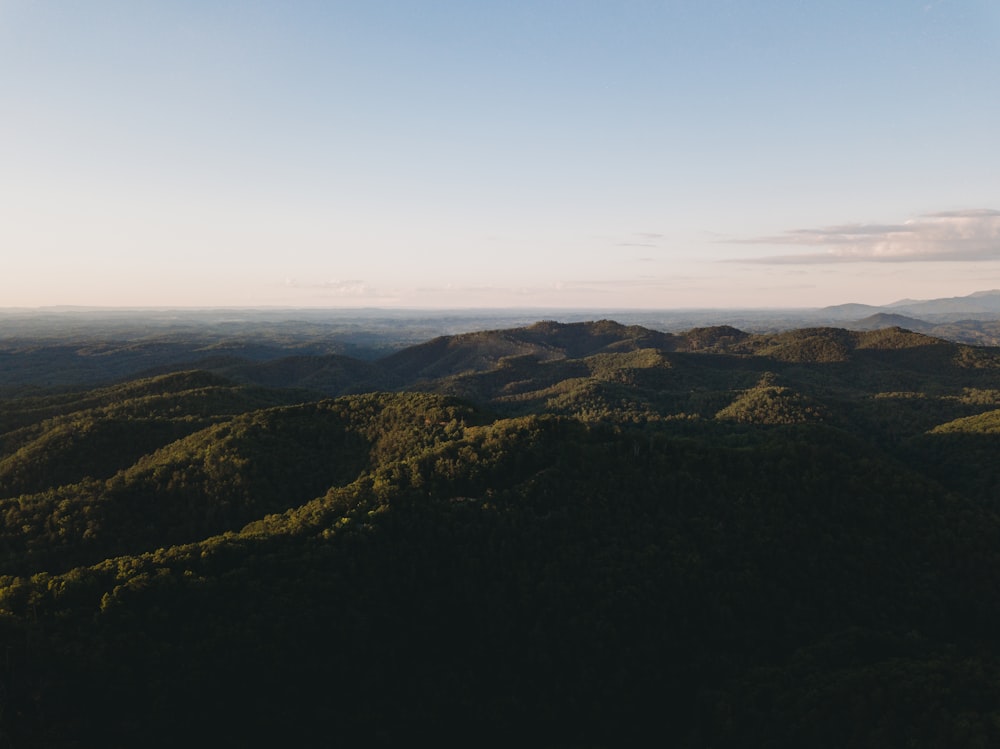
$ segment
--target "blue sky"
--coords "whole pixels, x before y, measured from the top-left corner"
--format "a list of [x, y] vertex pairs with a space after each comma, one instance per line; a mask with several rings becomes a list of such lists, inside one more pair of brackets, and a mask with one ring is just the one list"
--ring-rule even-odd
[[844, 2], [619, 0], [279, 2], [78, 2], [0, 0], [0, 306], [88, 305], [133, 306], [676, 307], [805, 306], [959, 295], [1000, 285], [1000, 3], [990, 0]]

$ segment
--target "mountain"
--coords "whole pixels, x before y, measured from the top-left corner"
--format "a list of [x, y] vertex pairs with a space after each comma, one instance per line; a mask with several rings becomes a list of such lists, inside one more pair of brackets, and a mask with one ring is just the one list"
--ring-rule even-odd
[[330, 353], [259, 361], [212, 357], [213, 371], [172, 372], [94, 387], [85, 371], [78, 387], [0, 397], [0, 735], [12, 746], [300, 745], [606, 747], [660, 744], [686, 749], [750, 746], [990, 746], [1000, 741], [1000, 516], [995, 455], [1000, 437], [1000, 349], [962, 345], [898, 327], [863, 330], [817, 327], [757, 334], [722, 325], [669, 333], [608, 321], [535, 325], [442, 336], [370, 361]]
[[979, 291], [966, 296], [928, 300], [903, 300], [885, 306], [903, 314], [943, 321], [945, 317], [952, 319], [956, 316], [965, 317], [988, 317], [994, 320], [1000, 313], [1000, 290]]
[[816, 312], [816, 320], [823, 324], [846, 325], [854, 329], [875, 329], [881, 327], [896, 326], [925, 333], [954, 342], [986, 346], [1000, 345], [1000, 290], [979, 291], [967, 296], [929, 300], [904, 299], [881, 307], [867, 305], [847, 304], [824, 308]]
[[860, 330], [874, 330], [892, 327], [896, 327], [919, 332], [933, 332], [936, 326], [925, 321], [899, 314], [881, 312], [849, 323], [849, 328]]
[[853, 320], [865, 316], [873, 315], [883, 311], [882, 307], [870, 305], [854, 303], [848, 303], [824, 307], [818, 311], [832, 322]]
[[903, 315], [932, 322], [952, 322], [964, 318], [985, 319], [996, 320], [1000, 315], [1000, 290], [978, 291], [966, 296], [925, 300], [904, 299], [881, 306], [858, 304], [842, 304], [822, 308], [817, 312], [831, 322], [850, 321], [882, 313]]

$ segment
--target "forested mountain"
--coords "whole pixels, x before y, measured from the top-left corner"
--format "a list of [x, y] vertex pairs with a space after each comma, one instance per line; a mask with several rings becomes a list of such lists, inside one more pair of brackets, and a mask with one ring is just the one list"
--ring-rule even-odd
[[1000, 350], [959, 345], [897, 328], [867, 331], [820, 328], [754, 335], [724, 325], [671, 334], [600, 320], [444, 336], [367, 362], [332, 353], [258, 361], [216, 361], [209, 371], [161, 373], [105, 385], [33, 391], [0, 399], [0, 736], [12, 747], [487, 745], [557, 747], [875, 747], [993, 746], [1000, 742], [1000, 473]]

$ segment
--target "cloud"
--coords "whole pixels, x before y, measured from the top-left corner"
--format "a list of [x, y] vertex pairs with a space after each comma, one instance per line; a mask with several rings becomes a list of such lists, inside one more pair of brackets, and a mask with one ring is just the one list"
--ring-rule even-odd
[[888, 262], [975, 261], [1000, 259], [1000, 211], [991, 209], [968, 209], [925, 214], [901, 224], [850, 224], [811, 229], [792, 230], [781, 235], [728, 241], [732, 243], [824, 248], [822, 252], [801, 253], [733, 260], [729, 262], [746, 262], [766, 264], [820, 264], [854, 262]]
[[986, 209], [970, 209], [966, 210], [939, 212], [925, 215], [932, 218], [991, 218], [1000, 217], [1000, 210]]
[[419, 286], [414, 289], [415, 292], [433, 294], [461, 292], [459, 293], [487, 293], [506, 292], [510, 289], [491, 285], [466, 285], [446, 284], [442, 286]]
[[287, 279], [285, 283], [287, 287], [299, 289], [320, 290], [330, 295], [337, 296], [368, 297], [377, 295], [376, 290], [365, 282], [361, 280], [331, 280], [309, 283], [301, 283], [294, 279]]
[[652, 232], [634, 232], [629, 235], [629, 239], [617, 242], [615, 246], [624, 247], [646, 247], [653, 248], [661, 245], [661, 240], [665, 238], [665, 234]]

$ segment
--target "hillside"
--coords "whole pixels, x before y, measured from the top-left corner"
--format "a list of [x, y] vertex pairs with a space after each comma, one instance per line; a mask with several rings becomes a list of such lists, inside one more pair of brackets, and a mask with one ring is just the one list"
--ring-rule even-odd
[[426, 343], [411, 347], [381, 360], [381, 365], [409, 381], [432, 379], [470, 372], [488, 371], [496, 368], [503, 360], [525, 357], [540, 361], [581, 358], [603, 352], [635, 350], [641, 348], [673, 349], [676, 345], [674, 336], [635, 326], [625, 326], [607, 320], [598, 322], [562, 324], [554, 322], [539, 322], [529, 327], [440, 337]]
[[603, 321], [532, 326], [441, 337], [366, 363], [336, 354], [227, 364], [229, 374], [189, 371], [0, 400], [0, 735], [10, 746], [363, 745], [602, 747], [660, 744], [684, 748], [749, 746], [892, 747], [987, 746], [1000, 742], [1000, 523], [996, 461], [1000, 399], [1000, 353], [894, 328], [863, 332], [821, 327], [758, 335], [719, 325], [672, 334]]

